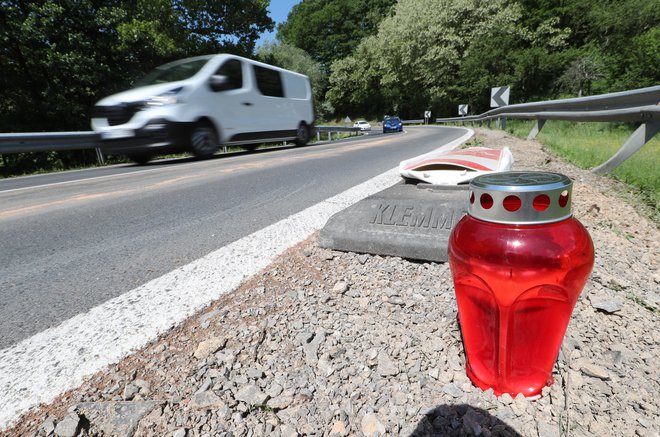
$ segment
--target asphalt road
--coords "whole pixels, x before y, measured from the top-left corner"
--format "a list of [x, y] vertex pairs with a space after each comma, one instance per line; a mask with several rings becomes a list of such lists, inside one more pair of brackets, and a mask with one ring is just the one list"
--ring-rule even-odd
[[433, 127], [412, 127], [402, 134], [372, 135], [348, 141], [297, 148], [284, 148], [248, 154], [220, 155], [207, 161], [179, 160], [160, 161], [143, 167], [129, 165], [20, 178], [0, 181], [0, 350], [5, 348], [220, 248], [394, 167], [401, 161], [432, 150], [464, 134], [464, 129]]

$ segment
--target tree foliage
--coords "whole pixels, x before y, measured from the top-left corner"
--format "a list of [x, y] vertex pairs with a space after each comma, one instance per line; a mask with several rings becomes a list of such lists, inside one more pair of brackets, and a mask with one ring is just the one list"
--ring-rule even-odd
[[39, 0], [35, 1], [11, 0], [0, 2], [0, 87], [0, 131], [10, 132], [44, 130], [65, 130], [88, 129], [89, 109], [100, 97], [127, 87], [138, 77], [158, 65], [175, 58], [222, 51], [244, 54], [250, 54], [260, 33], [274, 26], [267, 14], [268, 0], [236, 0], [220, 2], [197, 0], [110, 0]]
[[431, 109], [436, 115], [455, 116], [458, 103], [469, 103], [473, 112], [488, 110], [490, 87], [510, 85], [512, 102], [522, 102], [560, 97], [564, 93], [571, 95], [611, 92], [654, 85], [660, 81], [660, 8], [650, 0], [573, 0], [560, 2], [543, 0], [399, 0], [390, 16], [381, 20], [376, 34], [364, 38], [348, 56], [336, 56], [331, 65], [327, 98], [340, 114], [369, 114], [373, 116], [396, 112], [405, 117], [419, 118], [424, 110]]
[[[397, 3], [394, 15], [383, 20], [375, 37], [365, 39], [351, 56], [333, 63], [328, 98], [334, 106], [346, 112], [355, 111], [359, 113], [370, 107], [369, 102], [384, 102], [379, 111], [369, 111], [374, 115], [396, 112], [406, 117], [420, 117], [425, 109], [443, 112], [460, 103], [471, 103], [473, 107], [483, 106], [485, 101], [470, 102], [470, 98], [492, 85], [508, 85], [529, 90], [528, 94], [543, 94], [541, 79], [552, 66], [541, 64], [541, 59], [552, 56], [565, 46], [566, 32], [558, 27], [555, 20], [549, 19], [540, 23], [536, 29], [529, 28], [523, 21], [523, 10], [519, 4], [505, 0], [402, 0]], [[354, 90], [347, 96], [346, 86]]]
[[375, 34], [382, 19], [389, 14], [395, 2], [391, 0], [305, 0], [294, 6], [288, 17], [287, 21], [278, 25], [277, 38], [283, 42], [301, 48], [307, 52], [327, 70], [333, 61], [351, 54], [363, 38]]

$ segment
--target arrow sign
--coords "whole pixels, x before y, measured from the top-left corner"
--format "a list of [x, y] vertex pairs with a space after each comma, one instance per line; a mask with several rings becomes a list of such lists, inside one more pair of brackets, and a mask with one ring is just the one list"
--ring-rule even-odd
[[491, 96], [490, 107], [499, 107], [508, 105], [509, 101], [509, 92], [510, 88], [506, 86], [502, 87], [497, 87], [491, 88]]
[[458, 108], [458, 114], [462, 116], [467, 115], [468, 111], [468, 104], [460, 104]]
[[424, 116], [426, 118], [430, 118], [431, 116], [431, 111], [425, 111]]

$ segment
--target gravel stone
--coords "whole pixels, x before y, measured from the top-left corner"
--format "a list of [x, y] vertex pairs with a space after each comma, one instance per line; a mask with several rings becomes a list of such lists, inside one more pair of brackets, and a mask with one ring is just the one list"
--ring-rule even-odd
[[366, 437], [376, 437], [384, 435], [386, 431], [385, 426], [381, 422], [376, 414], [372, 413], [367, 413], [361, 421], [361, 428], [362, 434]]
[[68, 413], [64, 419], [59, 422], [55, 428], [54, 432], [56, 436], [61, 437], [75, 437], [78, 433], [80, 426], [80, 417], [75, 413]]
[[43, 422], [40, 428], [46, 435], [53, 433], [55, 429], [55, 425], [54, 418], [49, 416]]
[[180, 428], [172, 433], [172, 437], [186, 437], [187, 432], [185, 428]]
[[394, 376], [398, 374], [399, 370], [397, 365], [389, 356], [386, 352], [382, 352], [378, 354], [378, 364], [377, 371], [379, 375], [384, 376]]
[[623, 303], [620, 301], [610, 300], [608, 301], [604, 301], [593, 303], [592, 306], [596, 309], [604, 312], [610, 314], [621, 311], [623, 308]]
[[255, 385], [250, 384], [243, 387], [236, 393], [235, 398], [239, 401], [243, 402], [249, 405], [262, 405], [266, 403], [268, 396], [264, 393]]
[[606, 370], [601, 367], [592, 364], [588, 364], [581, 367], [581, 372], [586, 375], [591, 377], [598, 378], [602, 380], [609, 380], [611, 379], [609, 374]]
[[343, 294], [349, 289], [349, 285], [345, 282], [341, 281], [335, 284], [332, 290], [334, 293]]
[[224, 408], [225, 404], [219, 396], [218, 396], [213, 392], [209, 390], [200, 393], [196, 393], [190, 400], [189, 407], [196, 410], [211, 409], [218, 410]]
[[227, 340], [223, 338], [211, 338], [211, 339], [200, 342], [197, 348], [194, 353], [195, 358], [199, 360], [204, 360], [210, 355], [223, 348]]

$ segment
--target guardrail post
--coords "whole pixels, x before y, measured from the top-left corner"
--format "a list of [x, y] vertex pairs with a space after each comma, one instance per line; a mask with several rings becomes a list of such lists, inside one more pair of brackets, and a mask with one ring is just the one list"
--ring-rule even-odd
[[527, 137], [527, 140], [531, 140], [535, 138], [539, 133], [543, 127], [546, 121], [545, 119], [537, 119], [535, 124], [534, 126], [529, 133]]
[[650, 121], [640, 125], [612, 157], [604, 163], [592, 169], [592, 172], [599, 174], [606, 174], [612, 171], [643, 146], [652, 139], [655, 134], [660, 130], [660, 121]]
[[103, 166], [104, 165], [105, 165], [103, 154], [100, 148], [96, 147], [98, 148], [95, 148], [97, 158], [99, 165]]

